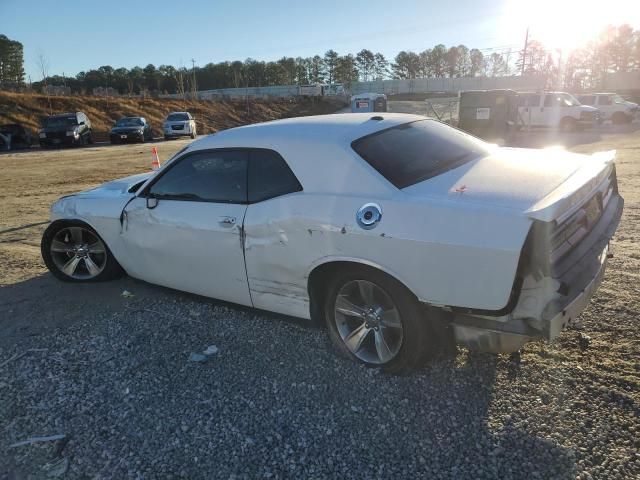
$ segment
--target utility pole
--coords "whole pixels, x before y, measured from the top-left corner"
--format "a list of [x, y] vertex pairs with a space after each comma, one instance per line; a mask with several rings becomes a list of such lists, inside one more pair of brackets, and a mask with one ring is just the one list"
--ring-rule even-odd
[[525, 71], [526, 59], [527, 50], [528, 44], [529, 28], [527, 27], [523, 52], [522, 64], [521, 69], [521, 75], [523, 76]]
[[192, 100], [196, 100], [196, 96], [197, 88], [196, 84], [195, 67], [195, 59], [191, 58], [192, 64]]

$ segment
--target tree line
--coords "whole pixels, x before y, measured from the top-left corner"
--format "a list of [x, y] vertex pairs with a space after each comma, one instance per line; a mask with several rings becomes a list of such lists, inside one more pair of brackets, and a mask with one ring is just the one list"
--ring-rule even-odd
[[20, 42], [9, 39], [7, 36], [0, 34], [0, 89], [16, 88], [24, 84], [24, 74], [23, 46]]
[[[340, 83], [348, 87], [356, 81], [437, 77], [499, 76], [518, 74], [540, 74], [546, 76], [550, 84], [576, 89], [599, 87], [605, 73], [640, 69], [640, 32], [627, 25], [608, 27], [588, 44], [563, 56], [535, 39], [529, 40], [526, 50], [497, 50], [472, 48], [462, 45], [448, 47], [442, 44], [417, 52], [402, 50], [390, 62], [383, 54], [366, 49], [342, 55], [330, 48], [325, 54], [311, 57], [283, 57], [276, 61], [262, 61], [249, 58], [243, 61], [228, 61], [190, 67], [165, 65], [127, 68], [114, 68], [108, 65], [79, 73], [72, 77], [57, 75], [49, 76], [48, 69], [40, 68], [43, 79], [33, 84], [33, 88], [39, 89], [47, 85], [65, 86], [77, 93], [92, 93], [96, 88], [131, 95], [149, 92], [183, 93], [194, 89], [203, 90], [237, 87], [254, 87], [297, 84]], [[0, 35], [0, 86], [8, 87], [24, 85], [24, 74], [21, 44]], [[42, 58], [39, 65], [46, 64]]]

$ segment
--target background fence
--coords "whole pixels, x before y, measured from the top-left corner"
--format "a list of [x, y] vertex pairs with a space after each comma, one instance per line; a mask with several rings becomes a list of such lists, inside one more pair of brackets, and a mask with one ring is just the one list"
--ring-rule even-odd
[[356, 94], [368, 92], [384, 93], [388, 95], [399, 94], [418, 94], [434, 92], [457, 92], [463, 90], [510, 89], [517, 90], [533, 90], [544, 89], [547, 79], [543, 76], [506, 76], [504, 77], [475, 77], [453, 78], [430, 78], [416, 79], [386, 80], [367, 82], [357, 82], [352, 84], [351, 93]]
[[[207, 90], [202, 90], [197, 92], [198, 99], [206, 100], [227, 99], [234, 100], [248, 98], [261, 98], [265, 99], [272, 98], [282, 98], [298, 96], [299, 89], [299, 85], [285, 85], [283, 86], [251, 87], [241, 88], [231, 88]], [[169, 94], [165, 95], [160, 95], [160, 97], [167, 98], [182, 98], [181, 94]], [[187, 97], [191, 97], [191, 92], [185, 92]]]
[[[518, 91], [527, 91], [544, 90], [548, 86], [546, 77], [539, 75], [526, 75], [522, 76], [482, 77], [444, 78], [431, 78], [384, 80], [365, 82], [353, 82], [349, 94], [353, 95], [371, 92], [390, 95], [407, 94], [426, 94], [438, 92], [445, 92], [457, 94], [457, 92], [467, 90], [512, 89]], [[279, 86], [237, 88], [231, 88], [197, 91], [197, 98], [205, 100], [228, 99], [233, 100], [249, 98], [258, 98], [262, 99], [295, 97], [299, 95], [299, 85], [283, 85]], [[618, 92], [624, 92], [640, 90], [640, 72], [619, 72], [604, 75], [603, 90]], [[181, 94], [166, 94], [159, 97], [172, 98], [182, 98]], [[191, 92], [184, 92], [187, 97], [191, 97]]]

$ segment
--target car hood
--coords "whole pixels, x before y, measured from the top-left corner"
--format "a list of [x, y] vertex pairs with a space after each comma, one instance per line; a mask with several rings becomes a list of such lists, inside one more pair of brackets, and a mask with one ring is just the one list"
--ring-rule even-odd
[[590, 181], [601, 178], [602, 173], [613, 160], [615, 152], [605, 152], [590, 156], [572, 153], [558, 148], [538, 149], [496, 148], [486, 156], [475, 160], [435, 177], [403, 189], [406, 194], [421, 198], [443, 199], [462, 205], [472, 205], [516, 212], [546, 221], [556, 218], [568, 204], [565, 200], [577, 192], [586, 193], [581, 187]]
[[78, 193], [77, 196], [90, 197], [109, 197], [125, 195], [133, 195], [129, 190], [135, 185], [145, 181], [152, 176], [156, 172], [148, 172], [146, 173], [134, 175], [111, 181], [94, 188], [84, 191]]

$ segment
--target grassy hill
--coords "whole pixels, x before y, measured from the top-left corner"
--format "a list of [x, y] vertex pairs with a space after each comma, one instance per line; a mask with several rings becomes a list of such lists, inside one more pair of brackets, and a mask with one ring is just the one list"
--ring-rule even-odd
[[[116, 98], [109, 98], [90, 96], [81, 96], [55, 97], [51, 96], [52, 113], [61, 113], [75, 111], [84, 111], [91, 121], [96, 139], [104, 139], [115, 121], [123, 116], [143, 116], [150, 122], [156, 135], [161, 135], [162, 123], [168, 112], [188, 110], [196, 117], [198, 133], [205, 134], [241, 125], [289, 117], [323, 114], [334, 112], [343, 106], [339, 101], [323, 99], [319, 100], [301, 99], [297, 101], [284, 100], [270, 101], [200, 101], [164, 99]], [[46, 95], [0, 92], [0, 124], [11, 123], [21, 123], [30, 129], [35, 133], [39, 127], [40, 118], [49, 114], [49, 107]]]

